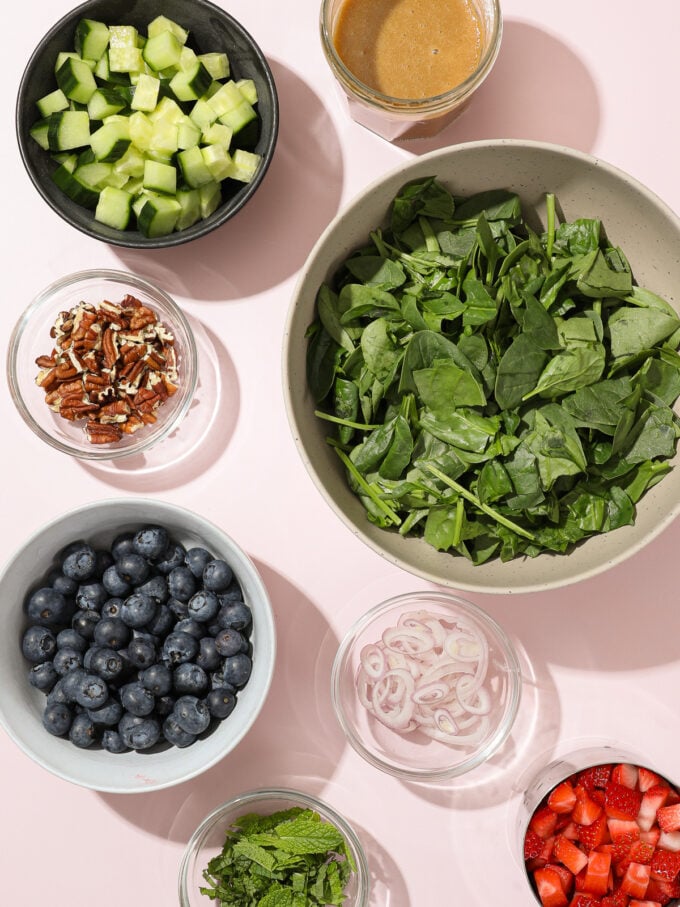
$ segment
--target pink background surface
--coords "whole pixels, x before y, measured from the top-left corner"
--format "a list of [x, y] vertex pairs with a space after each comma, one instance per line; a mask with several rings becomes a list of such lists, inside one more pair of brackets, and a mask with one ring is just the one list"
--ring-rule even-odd
[[0, 353], [4, 361], [8, 332], [31, 298], [53, 279], [87, 267], [130, 269], [163, 285], [207, 334], [206, 373], [219, 392], [201, 389], [204, 416], [215, 403], [214, 420], [202, 441], [199, 415], [186, 424], [201, 442], [180, 462], [162, 464], [169, 450], [140, 472], [83, 465], [47, 448], [20, 422], [7, 393], [0, 395], [0, 455], [1, 549], [3, 558], [43, 523], [80, 503], [124, 495], [154, 495], [198, 511], [224, 528], [255, 559], [271, 596], [278, 624], [279, 654], [271, 695], [249, 736], [231, 755], [199, 778], [167, 791], [127, 797], [82, 790], [37, 767], [0, 730], [0, 903], [20, 907], [48, 902], [56, 907], [112, 907], [121, 903], [159, 907], [176, 903], [177, 871], [184, 846], [198, 822], [224, 799], [256, 786], [287, 785], [320, 795], [341, 811], [356, 828], [367, 851], [372, 877], [371, 907], [425, 907], [446, 903], [519, 906], [532, 903], [514, 854], [520, 793], [532, 766], [594, 739], [617, 740], [677, 777], [680, 624], [675, 575], [680, 528], [677, 523], [626, 564], [577, 586], [539, 595], [467, 595], [499, 620], [517, 643], [525, 665], [524, 698], [510, 744], [488, 765], [457, 782], [428, 787], [400, 782], [369, 767], [345, 744], [331, 710], [328, 673], [339, 640], [357, 615], [388, 595], [427, 587], [423, 582], [391, 566], [353, 537], [322, 500], [299, 460], [287, 425], [281, 389], [281, 343], [288, 304], [300, 268], [316, 238], [343, 205], [382, 173], [427, 150], [463, 141], [507, 137], [557, 142], [594, 154], [627, 171], [680, 211], [677, 38], [680, 33], [679, 0], [640, 4], [585, 0], [504, 0], [505, 34], [497, 65], [464, 117], [434, 140], [395, 147], [349, 121], [324, 60], [317, 31], [318, 0], [220, 0], [258, 40], [272, 66], [280, 97], [281, 130], [274, 162], [253, 202], [219, 232], [176, 250], [148, 254], [109, 247], [76, 233], [42, 202], [23, 170], [14, 138], [14, 101], [20, 75], [36, 42], [70, 6], [62, 0], [26, 0], [4, 10], [1, 174], [3, 293]]

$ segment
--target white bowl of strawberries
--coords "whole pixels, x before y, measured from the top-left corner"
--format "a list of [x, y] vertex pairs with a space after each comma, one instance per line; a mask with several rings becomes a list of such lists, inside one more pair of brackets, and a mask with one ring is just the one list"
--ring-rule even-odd
[[530, 816], [523, 829], [523, 857], [528, 879], [537, 901], [544, 907], [663, 907], [680, 903], [680, 789], [661, 774], [620, 753], [602, 750], [584, 751], [551, 764], [531, 785], [524, 798], [525, 816]]

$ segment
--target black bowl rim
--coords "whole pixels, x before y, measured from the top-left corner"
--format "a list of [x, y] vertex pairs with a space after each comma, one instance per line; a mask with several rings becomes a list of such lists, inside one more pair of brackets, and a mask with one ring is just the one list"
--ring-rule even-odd
[[279, 105], [277, 87], [269, 64], [259, 45], [241, 23], [225, 10], [208, 0], [192, 0], [192, 4], [228, 21], [229, 28], [239, 33], [251, 47], [253, 53], [263, 71], [264, 79], [271, 96], [271, 128], [261, 153], [262, 161], [254, 179], [243, 187], [237, 197], [237, 202], [230, 207], [220, 206], [213, 215], [182, 231], [176, 231], [164, 237], [147, 238], [139, 230], [115, 231], [110, 227], [110, 232], [103, 236], [92, 226], [80, 222], [55, 202], [46, 191], [33, 168], [28, 150], [28, 138], [22, 127], [24, 108], [24, 95], [35, 65], [41, 58], [44, 44], [58, 34], [71, 22], [75, 24], [91, 7], [93, 0], [85, 0], [64, 15], [45, 33], [36, 46], [26, 65], [19, 84], [15, 112], [15, 129], [22, 162], [31, 181], [43, 199], [56, 214], [83, 234], [103, 242], [122, 247], [141, 249], [155, 249], [175, 247], [206, 235], [228, 221], [245, 205], [263, 180], [271, 162], [278, 138], [279, 126]]

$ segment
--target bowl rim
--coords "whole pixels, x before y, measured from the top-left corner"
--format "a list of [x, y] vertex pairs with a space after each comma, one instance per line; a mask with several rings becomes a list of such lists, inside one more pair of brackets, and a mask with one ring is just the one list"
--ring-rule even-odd
[[[360, 190], [339, 210], [316, 240], [299, 272], [291, 294], [283, 335], [281, 372], [286, 416], [296, 449], [306, 470], [326, 504], [349, 530], [369, 548], [385, 560], [416, 576], [434, 583], [467, 592], [501, 595], [543, 592], [565, 587], [597, 576], [620, 564], [656, 539], [676, 518], [680, 510], [680, 501], [663, 512], [643, 539], [603, 559], [597, 564], [574, 571], [567, 577], [520, 582], [512, 585], [487, 583], [482, 580], [469, 582], [460, 577], [447, 579], [429, 568], [417, 566], [388, 551], [369, 535], [363, 522], [354, 522], [330, 494], [306, 449], [297, 419], [291, 384], [293, 342], [300, 339], [292, 334], [299, 302], [309, 269], [341, 220], [355, 213], [363, 203], [386, 183], [412, 170], [455, 154], [502, 149], [546, 152], [582, 162], [627, 183], [676, 225], [680, 234], [680, 216], [656, 193], [626, 171], [598, 157], [563, 144], [528, 139], [497, 138], [477, 140], [438, 148], [402, 162], [375, 178]], [[357, 236], [356, 247], [362, 239]], [[547, 552], [540, 557], [551, 557]]]
[[226, 210], [223, 202], [211, 216], [183, 230], [173, 232], [165, 236], [148, 238], [138, 230], [117, 230], [108, 227], [106, 235], [101, 235], [96, 228], [97, 222], [82, 222], [50, 196], [32, 165], [30, 153], [30, 135], [22, 127], [25, 113], [23, 99], [26, 88], [31, 80], [34, 68], [41, 58], [43, 45], [62, 31], [70, 22], [74, 24], [85, 15], [96, 0], [85, 0], [58, 19], [39, 40], [26, 63], [17, 89], [14, 120], [16, 138], [22, 162], [32, 184], [49, 207], [68, 224], [85, 235], [114, 246], [137, 249], [151, 249], [172, 248], [202, 237], [227, 223], [249, 200], [262, 182], [271, 163], [277, 143], [279, 128], [279, 100], [273, 73], [264, 52], [248, 30], [228, 11], [209, 0], [192, 0], [191, 6], [199, 7], [228, 22], [229, 29], [239, 33], [248, 44], [261, 69], [271, 100], [271, 127], [261, 151], [261, 161], [253, 179], [238, 190], [238, 202]]
[[[119, 460], [145, 452], [168, 437], [184, 419], [195, 397], [199, 376], [198, 350], [193, 330], [182, 308], [161, 287], [134, 273], [113, 269], [102, 268], [81, 270], [58, 278], [38, 293], [16, 321], [9, 338], [6, 357], [6, 375], [11, 397], [23, 420], [34, 433], [54, 449], [82, 460], [99, 461]], [[183, 341], [187, 347], [182, 378], [183, 399], [172, 419], [162, 422], [154, 432], [154, 426], [149, 426], [150, 431], [142, 431], [136, 442], [124, 447], [116, 448], [107, 444], [101, 447], [95, 445], [76, 447], [55, 437], [38, 423], [24, 397], [18, 377], [20, 343], [33, 317], [48, 306], [54, 295], [64, 289], [74, 287], [89, 281], [100, 281], [117, 285], [122, 284], [147, 294], [152, 302], [160, 300], [167, 309], [170, 317], [183, 333]]]
[[[131, 507], [134, 511], [127, 517], [122, 517], [121, 522], [139, 523], [161, 521], [171, 515], [174, 519], [187, 519], [191, 522], [196, 521], [220, 536], [227, 551], [235, 553], [248, 572], [248, 580], [254, 587], [262, 605], [262, 619], [271, 650], [263, 664], [262, 683], [259, 701], [238, 735], [232, 736], [225, 746], [215, 746], [211, 757], [189, 771], [184, 771], [164, 780], [152, 782], [145, 779], [143, 785], [133, 788], [126, 784], [86, 782], [77, 777], [77, 772], [61, 770], [42, 754], [32, 748], [14, 726], [0, 697], [0, 725], [21, 751], [34, 762], [53, 775], [83, 788], [99, 792], [131, 795], [169, 788], [193, 779], [211, 768], [234, 751], [251, 729], [265, 704], [272, 684], [277, 654], [277, 640], [274, 613], [269, 594], [259, 571], [250, 557], [228, 532], [196, 511], [164, 500], [136, 496], [120, 498], [107, 498], [86, 503], [60, 513], [33, 531], [17, 545], [0, 569], [0, 590], [25, 547], [39, 543], [40, 539], [62, 524], [83, 514], [94, 512], [102, 508]], [[219, 725], [214, 731], [204, 742], [208, 742], [221, 729]], [[111, 759], [124, 758], [126, 754], [119, 756], [111, 754]], [[78, 751], [74, 747], [74, 763]]]
[[[346, 738], [355, 751], [374, 767], [403, 780], [426, 782], [448, 780], [458, 777], [479, 766], [499, 750], [511, 733], [521, 703], [523, 684], [521, 667], [516, 649], [505, 629], [481, 607], [451, 592], [425, 589], [400, 594], [381, 601], [360, 616], [349, 628], [340, 643], [331, 668], [331, 698], [335, 714]], [[340, 688], [349, 665], [349, 659], [357, 639], [375, 620], [393, 610], [402, 610], [412, 603], [420, 602], [421, 606], [427, 601], [450, 612], [460, 612], [471, 618], [485, 630], [494, 635], [502, 650], [507, 666], [505, 673], [508, 677], [508, 697], [501, 720], [481, 748], [453, 767], [428, 769], [410, 768], [382, 758], [374, 753], [354, 730], [343, 709]]]
[[356, 874], [358, 890], [355, 902], [351, 907], [367, 907], [370, 887], [370, 874], [365, 850], [355, 830], [346, 818], [326, 801], [300, 790], [282, 786], [278, 787], [252, 789], [237, 795], [213, 809], [199, 824], [192, 834], [186, 846], [181, 860], [178, 877], [178, 893], [181, 907], [190, 907], [187, 876], [192, 858], [196, 856], [205, 838], [223, 814], [251, 806], [272, 799], [290, 800], [292, 805], [300, 805], [318, 812], [322, 818], [335, 824], [350, 846], [357, 865]]

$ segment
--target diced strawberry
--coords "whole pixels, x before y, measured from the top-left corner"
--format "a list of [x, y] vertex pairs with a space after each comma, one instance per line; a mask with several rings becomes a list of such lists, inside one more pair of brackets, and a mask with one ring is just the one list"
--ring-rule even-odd
[[668, 786], [667, 782], [654, 772], [645, 767], [638, 767], [638, 787], [640, 791], [644, 793], [652, 787], [662, 784]]
[[663, 905], [667, 904], [671, 901], [680, 898], [680, 882], [676, 881], [672, 882], [651, 878], [647, 890], [646, 896], [657, 901]]
[[629, 901], [628, 896], [619, 889], [606, 896], [601, 901], [601, 907], [628, 907]]
[[588, 851], [596, 848], [607, 841], [609, 837], [607, 818], [603, 811], [602, 814], [590, 825], [577, 825], [578, 839], [584, 849]]
[[576, 794], [573, 787], [568, 781], [564, 781], [556, 786], [548, 797], [547, 805], [555, 812], [559, 814], [570, 814], [576, 802]]
[[661, 831], [659, 837], [657, 847], [674, 852], [680, 852], [680, 832], [669, 832]]
[[657, 820], [660, 827], [663, 832], [672, 832], [680, 830], [680, 803], [661, 807], [657, 812]]
[[602, 901], [598, 898], [586, 892], [576, 892], [569, 904], [569, 907], [600, 907]]
[[590, 797], [586, 789], [582, 785], [577, 785], [575, 789], [576, 799], [576, 803], [573, 809], [572, 814], [573, 821], [580, 825], [590, 825], [602, 814], [602, 807]]
[[536, 809], [529, 823], [529, 828], [542, 838], [546, 839], [554, 834], [557, 821], [557, 814], [546, 806]]
[[524, 859], [527, 860], [532, 859], [539, 856], [544, 846], [544, 839], [539, 836], [536, 832], [529, 828], [525, 836], [524, 847]]
[[680, 872], [680, 852], [674, 852], [658, 849], [653, 854], [651, 861], [651, 877], [658, 880], [662, 880], [674, 882]]
[[632, 845], [639, 840], [639, 833], [634, 833], [630, 832], [617, 836], [613, 846], [613, 859], [616, 864], [619, 864], [628, 858]]
[[649, 831], [656, 822], [658, 810], [666, 804], [669, 793], [669, 788], [657, 785], [650, 788], [643, 794], [639, 811], [636, 820], [642, 831]]
[[660, 835], [660, 830], [658, 827], [654, 827], [648, 831], [640, 830], [640, 840], [653, 846], [656, 847], [658, 843]]
[[610, 818], [626, 820], [633, 819], [637, 817], [640, 810], [642, 799], [642, 794], [638, 791], [611, 780], [605, 791], [605, 811]]
[[628, 867], [626, 873], [621, 882], [621, 890], [633, 898], [645, 898], [651, 874], [651, 868], [649, 865], [631, 862]]
[[574, 877], [567, 867], [558, 863], [550, 862], [546, 864], [545, 868], [553, 870], [560, 878], [563, 890], [568, 897], [570, 895], [574, 884]]
[[629, 907], [662, 907], [658, 902], [649, 900], [641, 900], [632, 898], [629, 903]]
[[611, 775], [611, 780], [628, 788], [633, 789], [637, 788], [638, 778], [638, 768], [634, 765], [626, 763], [622, 763], [614, 766]]
[[607, 894], [610, 888], [609, 881], [609, 876], [611, 864], [611, 854], [592, 850], [588, 857], [588, 862], [583, 886], [585, 891], [596, 896], [602, 896]]
[[577, 875], [588, 863], [588, 857], [580, 848], [576, 846], [568, 839], [562, 835], [558, 835], [555, 840], [553, 851], [554, 857], [568, 869], [573, 875]]
[[565, 907], [568, 903], [568, 898], [564, 892], [559, 874], [553, 870], [544, 867], [535, 871], [533, 876], [537, 891], [543, 907]]
[[634, 862], [646, 864], [651, 864], [655, 850], [653, 846], [647, 843], [640, 841], [636, 841], [631, 846], [628, 856]]
[[607, 821], [608, 829], [612, 839], [615, 843], [622, 835], [631, 835], [636, 839], [640, 837], [640, 831], [639, 827], [635, 821], [610, 818]]
[[572, 841], [578, 840], [578, 826], [572, 821], [570, 821], [567, 826], [564, 827], [561, 832], [562, 835]]
[[599, 788], [604, 789], [610, 779], [613, 766], [610, 764], [595, 765], [578, 773], [577, 783], [584, 787], [590, 793], [594, 789]]

